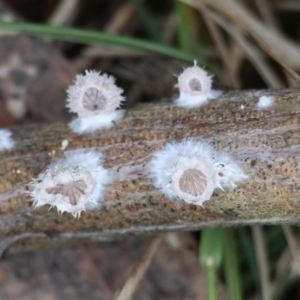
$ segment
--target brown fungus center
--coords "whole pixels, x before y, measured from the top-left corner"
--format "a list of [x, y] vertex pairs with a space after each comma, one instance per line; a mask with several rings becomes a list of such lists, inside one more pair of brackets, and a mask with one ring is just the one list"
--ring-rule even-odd
[[107, 99], [103, 93], [98, 89], [94, 87], [90, 87], [84, 92], [82, 102], [83, 100], [83, 106], [86, 110], [91, 111], [95, 111], [104, 109], [107, 103]]
[[50, 188], [47, 188], [46, 191], [50, 194], [60, 194], [69, 198], [70, 204], [75, 206], [78, 202], [81, 196], [85, 193], [85, 189], [87, 188], [87, 184], [82, 180], [78, 180], [63, 184], [58, 184], [54, 187]]
[[199, 80], [195, 78], [192, 78], [189, 82], [189, 87], [190, 87], [192, 91], [201, 91], [201, 84]]
[[181, 191], [196, 197], [196, 196], [200, 196], [204, 191], [206, 187], [207, 183], [206, 176], [200, 171], [196, 169], [189, 169], [183, 173], [179, 181], [179, 186], [181, 190]]

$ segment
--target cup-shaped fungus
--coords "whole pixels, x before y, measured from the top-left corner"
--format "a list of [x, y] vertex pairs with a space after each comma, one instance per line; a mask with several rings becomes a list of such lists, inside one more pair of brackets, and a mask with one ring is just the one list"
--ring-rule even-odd
[[171, 187], [176, 196], [184, 200], [189, 203], [202, 203], [210, 198], [213, 192], [215, 187], [214, 182], [214, 175], [209, 164], [196, 158], [180, 157], [174, 169], [174, 171], [171, 177]]
[[77, 133], [85, 133], [92, 132], [98, 129], [108, 128], [114, 124], [114, 122], [122, 118], [124, 111], [120, 110], [116, 110], [124, 99], [122, 95], [123, 90], [115, 85], [115, 81], [114, 77], [94, 71], [86, 71], [85, 75], [77, 75], [74, 85], [70, 86], [67, 91], [68, 95], [67, 102], [67, 106], [70, 111], [78, 114], [78, 118], [72, 121], [69, 125], [72, 130]]
[[186, 68], [178, 77], [178, 84], [175, 86], [178, 87], [180, 93], [179, 98], [174, 102], [179, 106], [188, 108], [197, 107], [207, 103], [209, 99], [215, 98], [219, 96], [222, 92], [212, 90], [212, 76], [209, 76], [206, 71], [198, 66], [195, 61], [194, 66]]
[[246, 179], [247, 177], [240, 167], [226, 154], [217, 152], [210, 146], [204, 142], [193, 139], [187, 139], [179, 143], [169, 143], [161, 150], [155, 153], [150, 163], [150, 173], [156, 187], [162, 191], [168, 198], [173, 199], [179, 198], [186, 202], [198, 205], [202, 205], [205, 201], [209, 200], [215, 188], [221, 188], [225, 187], [234, 188], [235, 186], [234, 182]]
[[96, 208], [100, 200], [103, 200], [105, 187], [109, 180], [108, 171], [101, 166], [101, 157], [98, 153], [91, 151], [89, 152], [77, 152], [70, 154], [63, 159], [60, 159], [54, 162], [42, 173], [34, 180], [30, 184], [32, 190], [30, 192], [34, 202], [34, 207], [38, 207], [43, 205], [48, 204], [52, 207], [56, 207], [59, 213], [68, 212], [78, 218], [83, 210]]

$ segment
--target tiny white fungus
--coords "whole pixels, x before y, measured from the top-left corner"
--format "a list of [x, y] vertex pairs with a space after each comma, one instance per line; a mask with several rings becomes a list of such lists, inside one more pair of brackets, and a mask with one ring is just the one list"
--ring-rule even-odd
[[209, 200], [213, 192], [217, 188], [235, 188], [235, 182], [244, 180], [248, 177], [243, 171], [229, 156], [224, 153], [215, 151], [211, 146], [204, 142], [193, 139], [186, 139], [179, 143], [169, 143], [161, 150], [155, 153], [149, 165], [149, 169], [150, 175], [153, 180], [155, 186], [163, 192], [169, 199], [181, 199], [186, 202], [202, 206], [203, 202]]
[[32, 189], [30, 193], [34, 202], [34, 207], [38, 207], [43, 205], [48, 204], [52, 207], [56, 207], [59, 213], [68, 212], [75, 217], [80, 217], [82, 211], [95, 208], [102, 199], [103, 201], [105, 186], [109, 181], [108, 171], [102, 167], [100, 154], [93, 151], [86, 152], [76, 151], [67, 155], [65, 159], [60, 159], [52, 163], [48, 168], [29, 184]]
[[256, 108], [263, 109], [268, 108], [272, 106], [274, 102], [274, 98], [271, 96], [261, 96], [258, 101], [256, 106], [258, 107]]
[[104, 74], [100, 75], [100, 72], [94, 71], [86, 71], [84, 75], [77, 75], [75, 81], [74, 85], [70, 86], [67, 91], [68, 95], [66, 106], [70, 109], [70, 112], [78, 113], [78, 118], [72, 121], [69, 125], [71, 130], [78, 134], [95, 132], [95, 130], [107, 128], [113, 126], [115, 122], [121, 119], [124, 113], [123, 111], [116, 111], [124, 100], [124, 97], [122, 96], [123, 90], [116, 86], [114, 77]]
[[67, 141], [66, 139], [61, 142], [61, 147], [62, 151], [65, 151], [67, 148], [69, 144], [68, 139]]
[[178, 84], [175, 86], [178, 87], [180, 93], [179, 98], [174, 102], [179, 106], [183, 107], [188, 108], [198, 107], [207, 103], [209, 99], [217, 98], [221, 95], [222, 91], [216, 91], [211, 89], [212, 85], [212, 76], [209, 76], [206, 71], [198, 66], [195, 61], [194, 66], [186, 68], [178, 77]]
[[0, 129], [0, 152], [1, 152], [12, 149], [13, 148], [15, 144], [11, 137], [12, 134], [10, 130], [6, 129]]

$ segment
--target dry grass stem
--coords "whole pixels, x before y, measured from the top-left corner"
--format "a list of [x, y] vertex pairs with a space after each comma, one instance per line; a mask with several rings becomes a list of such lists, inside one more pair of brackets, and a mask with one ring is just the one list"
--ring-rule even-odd
[[[229, 51], [229, 59], [231, 62], [231, 67], [234, 73], [238, 74], [242, 63], [245, 58], [245, 54], [244, 51], [240, 45], [236, 42], [232, 42]], [[240, 87], [241, 85], [241, 79], [237, 77], [238, 83], [238, 85], [236, 86]]]
[[77, 13], [79, 4], [79, 0], [61, 0], [57, 6], [56, 10], [52, 14], [48, 21], [49, 25], [56, 26], [60, 26], [67, 25], [71, 24]]
[[260, 278], [262, 289], [262, 299], [265, 300], [271, 300], [272, 288], [270, 280], [270, 269], [268, 260], [267, 249], [265, 242], [265, 238], [263, 232], [262, 227], [258, 226], [255, 226], [251, 228], [253, 237], [256, 255], [257, 260], [259, 268]]
[[286, 226], [282, 226], [286, 238], [288, 243], [289, 248], [293, 257], [294, 262], [296, 265], [299, 276], [300, 276], [300, 262], [299, 249], [296, 238], [294, 235], [290, 226], [284, 225]]
[[280, 32], [280, 27], [276, 18], [273, 13], [272, 9], [268, 0], [255, 0], [255, 3], [265, 23], [269, 25], [271, 27], [278, 32]]
[[293, 259], [289, 248], [287, 247], [286, 247], [281, 254], [275, 265], [275, 270], [274, 274], [275, 274], [274, 278], [272, 282], [272, 295], [274, 296], [282, 280], [283, 276], [285, 276], [288, 271], [292, 269], [293, 261]]
[[108, 33], [116, 33], [123, 32], [125, 27], [132, 18], [134, 13], [134, 6], [133, 4], [129, 2], [130, 3], [125, 3], [122, 5], [120, 7], [115, 13], [112, 18], [106, 25], [104, 31]]
[[163, 237], [163, 235], [157, 235], [153, 237], [152, 237], [143, 254], [136, 266], [134, 268], [126, 281], [126, 282], [116, 299], [117, 300], [128, 300], [132, 299], [132, 297], [139, 283], [142, 279], [149, 266], [154, 255], [157, 249], [157, 248], [161, 242]]
[[283, 87], [283, 85], [278, 77], [274, 71], [268, 63], [263, 55], [259, 49], [244, 37], [242, 33], [238, 27], [234, 25], [229, 23], [223, 18], [219, 15], [210, 11], [209, 14], [214, 21], [232, 36], [243, 50], [245, 54], [248, 58], [253, 64], [256, 68], [269, 87], [274, 88], [278, 88]]
[[[265, 51], [271, 55], [276, 60], [280, 59], [278, 62], [284, 61], [284, 63], [290, 67], [300, 68], [300, 47], [277, 32], [272, 28], [266, 25], [253, 15], [239, 3], [233, 0], [201, 0], [203, 4], [218, 11], [220, 14], [225, 16], [238, 26], [251, 35]], [[201, 9], [197, 0], [181, 0], [181, 1], [198, 9]]]
[[[140, 55], [145, 55], [145, 51], [140, 51], [133, 49], [124, 49], [121, 47], [111, 47], [104, 45], [93, 45], [95, 46], [90, 46], [85, 49], [80, 57], [76, 61], [77, 69], [82, 69], [87, 68], [95, 58], [104, 57], [124, 57]], [[109, 33], [116, 34], [124, 31], [124, 29], [128, 23], [132, 18], [134, 13], [134, 7], [132, 3], [124, 3], [115, 13], [111, 19], [106, 25], [103, 31]]]
[[229, 55], [228, 47], [227, 46], [223, 38], [219, 29], [211, 19], [205, 6], [201, 4], [201, 5], [198, 6], [201, 7], [201, 11], [203, 19], [206, 24], [218, 51], [220, 55], [223, 65], [224, 65], [228, 75], [228, 85], [231, 87], [238, 88], [238, 81], [236, 77], [236, 73], [234, 73], [233, 69], [232, 69], [230, 60], [228, 59]]
[[177, 30], [176, 28], [177, 26], [177, 19], [175, 14], [172, 13], [167, 16], [165, 21], [164, 22], [162, 30], [162, 40], [165, 44], [169, 45], [172, 41], [173, 40]]
[[300, 4], [299, 0], [284, 0], [286, 1], [278, 0], [273, 0], [272, 2], [271, 0], [271, 5], [273, 5], [275, 9], [287, 11], [291, 11], [295, 12], [300, 11]]

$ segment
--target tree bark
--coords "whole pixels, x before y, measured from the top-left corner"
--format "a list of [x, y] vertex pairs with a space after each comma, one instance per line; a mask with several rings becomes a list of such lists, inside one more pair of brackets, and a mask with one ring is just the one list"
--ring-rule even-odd
[[[126, 112], [124, 119], [109, 130], [99, 131], [90, 135], [77, 135], [69, 131], [67, 124], [31, 125], [12, 128], [13, 136], [17, 146], [11, 151], [0, 153], [0, 230], [2, 237], [40, 235], [46, 233], [59, 238], [73, 238], [112, 239], [125, 235], [174, 230], [194, 230], [206, 227], [228, 226], [237, 225], [299, 223], [300, 211], [300, 151], [300, 90], [276, 90], [233, 92], [228, 93], [200, 108], [187, 110], [176, 106], [171, 102], [144, 104]], [[210, 200], [204, 203], [203, 207], [187, 204], [183, 201], [171, 201], [166, 198], [153, 185], [148, 175], [147, 165], [153, 153], [161, 149], [167, 141], [178, 141], [188, 137], [199, 138], [211, 143], [215, 149], [229, 153], [249, 177], [247, 181], [238, 184], [235, 190], [216, 190]], [[49, 211], [49, 207], [33, 208], [27, 184], [41, 172], [54, 160], [80, 148], [95, 148], [103, 153], [104, 167], [110, 169], [115, 175], [113, 181], [106, 189], [106, 197], [101, 203], [98, 209], [83, 212], [80, 218], [76, 219], [70, 214], [59, 215], [54, 208]], [[268, 109], [260, 110], [255, 106], [261, 95], [274, 96], [275, 104]], [[63, 140], [68, 140], [68, 146], [64, 151], [62, 145]]]

